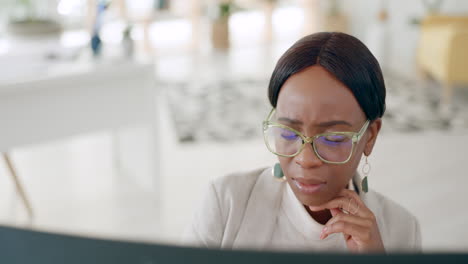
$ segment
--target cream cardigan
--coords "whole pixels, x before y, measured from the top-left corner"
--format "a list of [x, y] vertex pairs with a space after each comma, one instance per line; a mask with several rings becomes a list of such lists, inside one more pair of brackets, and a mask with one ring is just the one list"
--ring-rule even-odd
[[[342, 234], [334, 234], [323, 240], [319, 240], [319, 235], [323, 226], [310, 217], [303, 206], [297, 199], [287, 183], [273, 179], [271, 168], [263, 168], [254, 171], [229, 175], [212, 181], [199, 208], [195, 213], [191, 223], [186, 229], [183, 239], [184, 244], [194, 246], [234, 249], [296, 250], [304, 251], [347, 251]], [[420, 251], [421, 245], [421, 236], [418, 222], [415, 217], [402, 207], [371, 189], [367, 194], [357, 189], [362, 200], [375, 215], [384, 244], [387, 252]], [[354, 183], [360, 182], [359, 175], [355, 175]], [[360, 185], [354, 184], [355, 188]]]

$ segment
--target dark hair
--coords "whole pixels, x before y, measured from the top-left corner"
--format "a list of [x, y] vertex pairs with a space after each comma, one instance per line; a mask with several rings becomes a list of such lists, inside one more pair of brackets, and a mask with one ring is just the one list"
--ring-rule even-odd
[[272, 74], [269, 85], [269, 99], [272, 106], [276, 108], [279, 93], [281, 88], [288, 78], [304, 69], [314, 65], [319, 65], [324, 68], [351, 90], [368, 119], [372, 121], [382, 116], [385, 111], [385, 105], [386, 89], [381, 69], [378, 62], [366, 46], [361, 41], [354, 37], [344, 33], [334, 32], [320, 32], [303, 37], [287, 50], [279, 60]]

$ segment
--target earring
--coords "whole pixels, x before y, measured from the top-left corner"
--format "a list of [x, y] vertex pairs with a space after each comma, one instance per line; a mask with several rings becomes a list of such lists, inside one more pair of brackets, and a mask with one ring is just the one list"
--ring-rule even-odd
[[285, 179], [285, 177], [282, 169], [280, 165], [280, 163], [276, 163], [273, 168], [272, 173], [275, 179], [282, 181], [286, 180]]
[[368, 156], [365, 156], [365, 163], [363, 167], [362, 168], [363, 179], [361, 182], [361, 188], [366, 194], [368, 191], [368, 176], [370, 172], [371, 168], [371, 167], [368, 161]]

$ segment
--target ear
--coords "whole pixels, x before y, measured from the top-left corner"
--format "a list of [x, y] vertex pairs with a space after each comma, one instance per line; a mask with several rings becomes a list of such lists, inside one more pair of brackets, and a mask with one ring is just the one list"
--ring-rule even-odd
[[381, 118], [375, 119], [377, 120], [372, 121], [368, 129], [368, 135], [366, 138], [366, 143], [364, 149], [364, 153], [367, 157], [371, 154], [377, 138], [378, 134], [380, 131], [382, 125], [382, 121]]

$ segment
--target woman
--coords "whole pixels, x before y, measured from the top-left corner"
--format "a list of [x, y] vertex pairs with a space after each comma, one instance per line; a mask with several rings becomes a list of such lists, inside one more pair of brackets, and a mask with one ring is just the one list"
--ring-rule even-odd
[[[200, 209], [195, 214], [194, 218], [185, 235], [185, 241], [192, 244], [211, 247], [324, 251], [375, 252], [418, 251], [421, 243], [419, 224], [414, 216], [400, 206], [375, 191], [368, 190], [367, 179], [370, 167], [366, 158], [371, 154], [382, 125], [381, 117], [384, 113], [386, 92], [383, 76], [378, 62], [361, 41], [347, 34], [322, 32], [307, 36], [298, 41], [280, 58], [272, 75], [269, 86], [269, 98], [273, 109], [263, 125], [266, 147], [278, 157], [279, 163], [272, 167], [223, 177], [212, 182]], [[363, 155], [365, 161], [362, 178], [356, 171]]]

